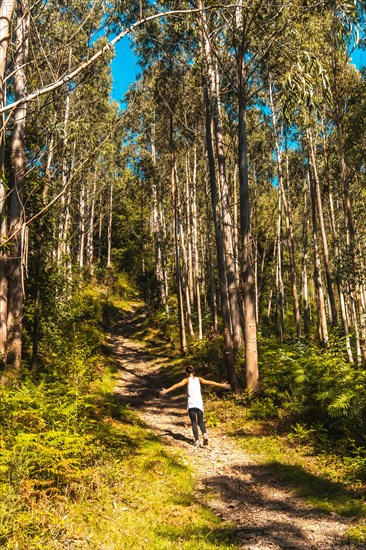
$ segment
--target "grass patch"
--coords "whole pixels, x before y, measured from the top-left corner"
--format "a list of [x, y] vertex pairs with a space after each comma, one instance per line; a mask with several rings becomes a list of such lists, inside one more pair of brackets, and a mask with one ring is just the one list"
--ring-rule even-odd
[[[270, 476], [283, 486], [290, 489], [298, 496], [303, 498], [321, 512], [329, 514], [336, 513], [343, 516], [357, 518], [361, 523], [346, 531], [350, 542], [361, 543], [366, 542], [366, 529], [364, 521], [366, 517], [366, 506], [364, 498], [364, 481], [356, 476], [353, 460], [330, 453], [316, 453], [313, 447], [300, 439], [299, 441], [290, 434], [279, 431], [276, 421], [256, 421], [251, 419], [248, 409], [241, 405], [235, 397], [222, 400], [213, 398], [207, 402], [208, 414], [217, 418], [221, 428], [228, 434], [237, 438], [238, 443], [257, 465], [254, 469], [258, 470], [258, 475]], [[301, 432], [297, 425], [295, 433]]]
[[[180, 451], [168, 448], [143, 424], [118, 395], [114, 394], [116, 362], [108, 347], [103, 345], [103, 333], [97, 326], [108, 326], [112, 331], [127, 319], [132, 321], [131, 327], [139, 341], [146, 335], [149, 347], [163, 366], [169, 366], [169, 377], [174, 378], [182, 372], [184, 361], [169, 348], [168, 358], [164, 357], [166, 341], [143, 316], [143, 306], [135, 297], [129, 302], [125, 291], [115, 295], [106, 290], [89, 289], [80, 299], [75, 314], [87, 318], [89, 307], [94, 306], [97, 318], [92, 343], [94, 356], [86, 375], [81, 379], [82, 358], [63, 384], [56, 376], [36, 381], [25, 380], [19, 388], [3, 390], [0, 411], [2, 427], [0, 470], [0, 489], [2, 496], [0, 507], [0, 546], [5, 549], [32, 550], [70, 548], [85, 548], [93, 550], [154, 549], [231, 549], [239, 546], [234, 529], [221, 521], [205, 506], [197, 501], [194, 494], [194, 475]], [[67, 369], [57, 354], [57, 372]], [[94, 349], [106, 354], [98, 357]], [[160, 348], [151, 344], [160, 341]]]
[[[235, 547], [235, 533], [225, 526], [206, 508], [196, 501], [193, 490], [194, 478], [181, 453], [174, 449], [166, 449], [155, 435], [145, 427], [129, 409], [123, 406], [117, 398], [99, 396], [98, 415], [89, 428], [90, 442], [85, 463], [78, 456], [78, 475], [64, 473], [64, 482], [61, 487], [55, 483], [43, 486], [35, 481], [36, 472], [20, 478], [16, 486], [9, 482], [2, 485], [3, 497], [0, 509], [1, 524], [0, 541], [3, 548], [35, 549], [76, 547], [95, 549], [128, 549], [133, 548], [170, 549], [178, 547], [192, 550], [196, 548], [209, 549], [217, 548], [228, 549]], [[23, 448], [23, 460], [26, 453]]]

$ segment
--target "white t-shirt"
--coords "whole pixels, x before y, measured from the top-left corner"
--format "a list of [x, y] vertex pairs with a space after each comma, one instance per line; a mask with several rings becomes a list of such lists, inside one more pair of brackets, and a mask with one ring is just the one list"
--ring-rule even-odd
[[188, 399], [188, 404], [187, 409], [193, 408], [197, 408], [204, 412], [204, 407], [201, 392], [201, 387], [200, 382], [198, 377], [191, 377], [191, 375], [188, 379], [187, 389]]

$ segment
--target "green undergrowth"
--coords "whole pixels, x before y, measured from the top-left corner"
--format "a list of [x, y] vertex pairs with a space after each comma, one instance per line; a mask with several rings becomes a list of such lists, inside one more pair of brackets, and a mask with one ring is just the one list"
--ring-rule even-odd
[[[262, 388], [259, 397], [250, 397], [244, 392], [237, 396], [227, 393], [204, 389], [206, 408], [205, 416], [207, 426], [235, 438], [245, 453], [252, 457], [259, 480], [271, 478], [274, 484], [288, 488], [320, 512], [328, 514], [336, 513], [353, 519], [353, 526], [347, 532], [348, 541], [357, 544], [366, 543], [366, 505], [364, 500], [366, 475], [366, 458], [361, 427], [364, 416], [364, 390], [361, 386], [364, 374], [346, 363], [336, 346], [324, 352], [307, 342], [282, 344], [261, 340], [260, 345], [260, 367]], [[209, 334], [200, 342], [192, 343], [185, 358], [177, 354], [177, 343], [166, 337], [166, 327], [172, 322], [165, 319], [162, 325], [158, 314], [145, 319], [137, 338], [144, 336], [150, 350], [159, 349], [157, 360], [162, 367], [161, 373], [162, 379], [168, 386], [182, 378], [186, 364], [194, 364], [199, 375], [219, 381], [225, 380], [225, 373], [222, 362], [222, 340], [220, 336]], [[240, 379], [244, 379], [244, 369], [240, 358], [236, 369]]]
[[140, 548], [153, 549], [210, 549], [217, 548], [228, 549], [236, 547], [235, 533], [230, 526], [221, 524], [211, 511], [196, 500], [193, 492], [194, 476], [180, 451], [165, 446], [138, 418], [123, 400], [122, 396], [114, 393], [117, 364], [105, 341], [105, 327], [116, 330], [121, 322], [132, 321], [132, 330], [144, 329], [143, 306], [136, 295], [122, 289], [114, 282], [115, 287], [93, 284], [81, 285], [63, 312], [55, 312], [54, 325], [47, 327], [49, 339], [41, 345], [38, 370], [31, 373], [25, 364], [18, 386], [0, 387], [1, 450], [0, 455], [0, 547], [7, 549], [29, 550], [70, 548], [83, 548], [99, 550]]
[[[366, 508], [365, 497], [366, 475], [366, 444], [364, 428], [366, 417], [366, 388], [365, 371], [353, 365], [348, 364], [342, 350], [342, 342], [334, 339], [327, 350], [319, 348], [313, 343], [303, 341], [279, 343], [270, 338], [264, 339], [260, 337], [259, 346], [261, 390], [258, 396], [249, 396], [245, 391], [236, 397], [231, 394], [205, 390], [206, 418], [207, 425], [235, 438], [246, 453], [250, 454], [258, 467], [258, 474], [268, 474], [278, 483], [292, 490], [321, 512], [330, 514], [335, 513], [354, 519], [354, 525], [348, 531], [349, 541], [362, 544], [366, 542]], [[185, 364], [194, 364], [199, 375], [219, 381], [226, 379], [222, 361], [222, 338], [218, 335], [207, 335], [204, 339], [191, 345], [187, 356], [175, 370], [177, 380], [177, 372], [183, 373]], [[237, 365], [238, 376], [243, 385], [245, 373], [242, 358], [238, 358]]]
[[335, 513], [353, 519], [353, 526], [346, 533], [350, 542], [363, 544], [366, 540], [366, 512], [364, 466], [364, 455], [358, 456], [355, 453], [325, 450], [314, 444], [313, 432], [308, 433], [306, 427], [298, 424], [284, 428], [277, 420], [253, 420], [250, 408], [244, 403], [246, 400], [244, 396], [220, 398], [212, 396], [206, 403], [206, 415], [214, 425], [220, 427], [220, 431], [234, 438], [246, 454], [250, 456], [255, 466], [252, 470], [258, 474], [258, 480], [271, 478], [276, 485], [281, 485], [293, 491], [298, 496], [304, 498], [306, 502], [321, 512], [327, 514]]

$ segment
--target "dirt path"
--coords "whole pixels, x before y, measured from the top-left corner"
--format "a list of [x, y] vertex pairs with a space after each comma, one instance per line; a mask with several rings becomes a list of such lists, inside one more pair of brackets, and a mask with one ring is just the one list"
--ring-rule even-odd
[[297, 549], [335, 549], [356, 548], [341, 541], [351, 520], [334, 515], [322, 515], [288, 490], [281, 487], [265, 468], [250, 460], [231, 438], [223, 436], [218, 429], [209, 429], [209, 447], [193, 448], [191, 429], [186, 409], [186, 396], [171, 394], [161, 398], [158, 393], [162, 386], [162, 378], [159, 374], [159, 353], [154, 356], [135, 341], [128, 338], [128, 331], [122, 331], [123, 336], [117, 332], [109, 337], [109, 343], [120, 362], [120, 374], [116, 390], [140, 415], [147, 425], [168, 444], [184, 451], [187, 461], [197, 472], [196, 496], [224, 520], [234, 524], [240, 540], [238, 547], [248, 550]]

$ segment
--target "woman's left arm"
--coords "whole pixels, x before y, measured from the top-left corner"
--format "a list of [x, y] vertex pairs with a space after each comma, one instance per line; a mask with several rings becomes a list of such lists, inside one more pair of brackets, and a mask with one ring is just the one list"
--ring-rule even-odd
[[200, 383], [207, 385], [224, 389], [231, 389], [231, 388], [230, 384], [226, 383], [219, 383], [209, 380], [207, 380], [201, 377], [199, 377]]

